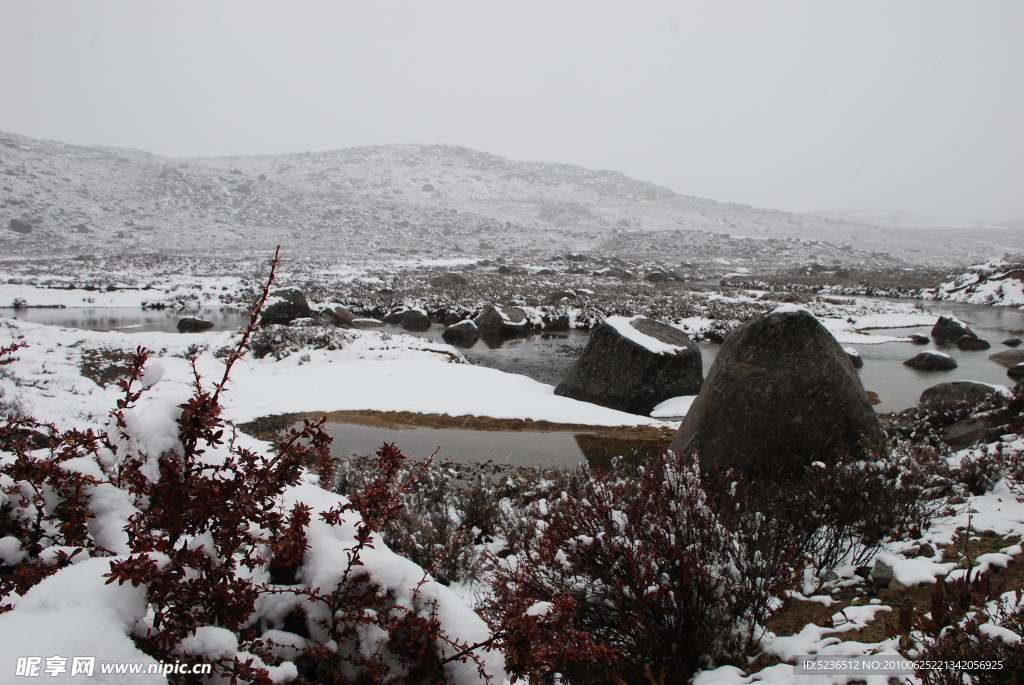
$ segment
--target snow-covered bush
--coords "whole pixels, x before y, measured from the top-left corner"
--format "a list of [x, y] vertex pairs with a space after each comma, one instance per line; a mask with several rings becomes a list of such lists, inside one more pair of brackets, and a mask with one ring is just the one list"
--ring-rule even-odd
[[775, 594], [794, 583], [803, 561], [798, 549], [776, 549], [776, 558], [764, 557], [750, 545], [771, 521], [754, 517], [738, 523], [743, 493], [724, 487], [708, 497], [696, 458], [667, 452], [649, 462], [639, 482], [587, 472], [570, 491], [554, 492], [534, 505], [532, 525], [503, 561], [495, 558], [494, 596], [485, 609], [495, 629], [506, 634], [506, 666], [512, 674], [544, 680], [557, 671], [573, 683], [606, 681], [617, 677], [629, 682], [685, 682], [698, 667], [745, 653], [776, 602]]
[[[28, 639], [57, 636], [71, 635], [103, 658], [109, 655], [212, 663], [214, 676], [241, 683], [465, 683], [486, 681], [499, 670], [485, 651], [493, 641], [482, 620], [417, 566], [380, 545], [380, 530], [399, 514], [408, 480], [399, 479], [405, 457], [391, 444], [378, 451], [378, 476], [347, 498], [333, 493], [330, 439], [320, 420], [286, 432], [267, 456], [245, 447], [222, 415], [221, 397], [235, 363], [245, 354], [273, 279], [273, 269], [249, 324], [225, 359], [223, 376], [210, 386], [194, 371], [193, 393], [181, 402], [153, 401], [141, 412], [137, 405], [146, 388], [159, 380], [162, 370], [142, 347], [129, 357], [127, 377], [117, 383], [123, 392], [104, 432], [61, 430], [32, 420], [9, 417], [0, 431], [6, 454], [0, 456], [0, 631], [8, 645], [19, 628]], [[54, 631], [53, 620], [69, 625]], [[66, 604], [55, 617], [52, 607]]]

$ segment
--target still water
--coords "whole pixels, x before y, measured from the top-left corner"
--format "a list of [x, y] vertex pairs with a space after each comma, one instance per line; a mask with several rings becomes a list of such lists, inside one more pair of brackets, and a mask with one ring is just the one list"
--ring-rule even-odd
[[[859, 371], [865, 389], [876, 392], [882, 402], [875, 409], [880, 412], [898, 411], [915, 405], [922, 391], [933, 384], [957, 380], [972, 380], [995, 384], [1012, 385], [1005, 368], [989, 360], [988, 355], [1008, 348], [1000, 344], [1005, 339], [1024, 334], [1024, 312], [1014, 309], [944, 302], [922, 302], [924, 309], [935, 316], [952, 315], [968, 323], [977, 334], [992, 344], [992, 350], [967, 352], [952, 348], [942, 348], [958, 361], [959, 369], [942, 372], [923, 372], [904, 367], [901, 363], [925, 349], [936, 349], [934, 344], [891, 343], [854, 345], [866, 364]], [[248, 323], [248, 318], [242, 310], [222, 308], [206, 308], [196, 312], [97, 307], [57, 309], [35, 308], [24, 309], [0, 308], [0, 316], [66, 327], [100, 330], [176, 332], [176, 323], [183, 316], [197, 316], [215, 323], [215, 330], [232, 330]], [[548, 384], [557, 385], [586, 345], [589, 335], [585, 330], [540, 333], [506, 341], [480, 340], [463, 351], [469, 359], [484, 366], [527, 376]], [[436, 325], [423, 332], [409, 332], [396, 325], [387, 325], [377, 329], [395, 334], [405, 333], [442, 342], [443, 325]], [[918, 333], [930, 337], [930, 326], [869, 331], [878, 335], [903, 336]], [[705, 376], [718, 352], [720, 344], [697, 343], [701, 350]]]

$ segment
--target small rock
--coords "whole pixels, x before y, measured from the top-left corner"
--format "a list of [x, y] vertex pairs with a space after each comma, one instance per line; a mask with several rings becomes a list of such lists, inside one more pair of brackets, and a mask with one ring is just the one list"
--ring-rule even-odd
[[832, 582], [839, 580], [839, 575], [832, 570], [828, 570], [823, 574], [820, 577], [822, 581], [827, 583]]
[[670, 276], [666, 273], [661, 271], [654, 271], [649, 273], [644, 276], [644, 280], [648, 282], [655, 283], [659, 283], [664, 282], [670, 280]]
[[919, 345], [925, 345], [931, 342], [930, 338], [926, 336], [918, 334], [914, 334], [909, 336], [912, 343]]
[[435, 189], [433, 185], [429, 183], [427, 183], [422, 186], [421, 190], [424, 192], [433, 192]]
[[449, 312], [443, 317], [442, 323], [446, 326], [451, 326], [456, 324], [463, 320], [461, 316], [457, 313], [453, 312]]
[[854, 348], [847, 347], [843, 349], [843, 350], [849, 358], [853, 364], [854, 368], [862, 368], [864, 364], [863, 358], [859, 354]]
[[929, 558], [933, 558], [936, 552], [933, 546], [929, 543], [925, 543], [919, 547], [918, 552], [918, 556]]
[[904, 365], [917, 370], [928, 371], [936, 371], [951, 370], [957, 368], [957, 363], [953, 358], [946, 354], [929, 350], [921, 353], [903, 363]]
[[525, 311], [518, 307], [498, 305], [489, 305], [474, 320], [482, 334], [489, 334], [504, 337], [511, 337], [525, 333], [528, 329], [528, 322]]
[[401, 315], [399, 322], [403, 329], [414, 331], [423, 331], [429, 329], [432, 323], [428, 316], [424, 312], [413, 309], [406, 309]]
[[873, 391], [865, 391], [869, 402], [873, 406], [881, 404], [881, 400], [877, 393]]
[[199, 319], [191, 317], [186, 317], [179, 320], [176, 326], [179, 333], [194, 333], [206, 331], [214, 327], [214, 322]]
[[567, 299], [573, 301], [577, 299], [577, 294], [572, 291], [565, 290], [563, 291], [554, 291], [547, 294], [544, 301], [549, 304], [556, 304], [560, 302], [564, 299]]
[[949, 426], [943, 431], [943, 438], [950, 447], [955, 450], [965, 449], [982, 440], [987, 440], [989, 433], [993, 427], [993, 419], [989, 417], [966, 418]]
[[1024, 363], [1022, 363], [1007, 369], [1007, 376], [1015, 381], [1024, 381]]
[[876, 559], [870, 574], [870, 579], [876, 591], [885, 588], [889, 587], [890, 583], [893, 579], [893, 570], [892, 566], [888, 565], [881, 561]]
[[384, 325], [384, 322], [380, 320], [371, 318], [356, 318], [350, 324], [355, 328], [365, 328], [380, 327]]
[[999, 364], [1008, 368], [1012, 367], [1024, 362], [1024, 349], [1011, 349], [992, 354], [989, 359]]
[[1002, 344], [1012, 348], [1015, 348], [1021, 345], [1023, 341], [1018, 337], [1014, 337], [1003, 341]]
[[9, 229], [17, 233], [24, 234], [29, 234], [36, 228], [29, 222], [14, 218], [9, 220]]
[[325, 309], [323, 313], [331, 317], [336, 325], [349, 325], [356, 318], [353, 312], [346, 308], [340, 305], [335, 307], [332, 309]]
[[429, 282], [431, 286], [438, 287], [451, 287], [467, 285], [468, 281], [465, 277], [460, 274], [452, 272], [447, 272], [432, 278]]
[[282, 324], [286, 325], [295, 319], [311, 317], [313, 313], [309, 306], [303, 293], [297, 289], [290, 288], [273, 291], [267, 305], [264, 309], [260, 321], [261, 325]]
[[471, 320], [467, 319], [450, 326], [442, 333], [442, 337], [447, 343], [461, 347], [472, 347], [480, 339], [480, 331], [476, 324]]

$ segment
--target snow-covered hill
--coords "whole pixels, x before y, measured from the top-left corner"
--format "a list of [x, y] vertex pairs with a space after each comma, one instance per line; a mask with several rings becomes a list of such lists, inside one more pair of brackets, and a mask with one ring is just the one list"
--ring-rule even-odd
[[[970, 263], [1009, 251], [1024, 251], [1024, 231], [1002, 230], [997, 240], [976, 231], [930, 237], [924, 231], [887, 229], [850, 220], [780, 212], [689, 197], [609, 171], [596, 171], [565, 165], [513, 161], [482, 152], [451, 146], [395, 145], [287, 155], [173, 159], [132, 150], [77, 146], [0, 133], [0, 252], [11, 256], [144, 252], [263, 252], [278, 242], [308, 253], [357, 258], [383, 253], [435, 254], [549, 254], [562, 250], [604, 250], [681, 260], [721, 258], [739, 252], [758, 253], [765, 264], [784, 268], [807, 260], [866, 267], [913, 263]], [[798, 243], [812, 248], [793, 251]]]

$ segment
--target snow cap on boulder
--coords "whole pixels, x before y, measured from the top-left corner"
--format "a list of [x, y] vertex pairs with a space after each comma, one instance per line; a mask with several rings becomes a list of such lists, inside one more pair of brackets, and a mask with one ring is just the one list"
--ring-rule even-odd
[[287, 325], [296, 319], [312, 317], [313, 313], [309, 306], [305, 297], [300, 290], [293, 288], [275, 290], [268, 300], [260, 320], [261, 325], [269, 325], [278, 324]]
[[495, 335], [505, 337], [511, 337], [525, 333], [529, 323], [525, 311], [519, 307], [498, 305], [489, 305], [474, 320], [481, 333], [487, 335]]
[[586, 348], [555, 390], [556, 394], [632, 413], [647, 415], [660, 403], [670, 398], [698, 393], [703, 381], [701, 352], [694, 342], [679, 329], [641, 316], [633, 317], [610, 317], [592, 331]]
[[884, 450], [885, 436], [849, 356], [824, 326], [806, 309], [796, 306], [786, 306], [759, 316], [730, 333], [709, 372], [700, 393], [687, 414], [669, 448], [680, 453], [696, 448], [704, 471], [733, 465], [754, 477], [772, 479], [799, 476], [807, 466], [817, 461], [828, 463], [842, 459], [866, 457]]

